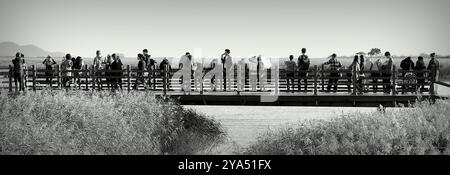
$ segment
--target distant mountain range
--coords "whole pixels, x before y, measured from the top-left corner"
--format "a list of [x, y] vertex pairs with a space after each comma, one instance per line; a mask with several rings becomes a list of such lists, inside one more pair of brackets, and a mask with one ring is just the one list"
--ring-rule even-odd
[[17, 44], [13, 42], [4, 42], [0, 43], [0, 56], [6, 56], [11, 57], [16, 56], [14, 55], [18, 52], [24, 53], [25, 57], [46, 57], [44, 56], [50, 55], [53, 57], [61, 57], [65, 55], [64, 53], [60, 52], [50, 52], [38, 47], [34, 45], [24, 45], [22, 46]]

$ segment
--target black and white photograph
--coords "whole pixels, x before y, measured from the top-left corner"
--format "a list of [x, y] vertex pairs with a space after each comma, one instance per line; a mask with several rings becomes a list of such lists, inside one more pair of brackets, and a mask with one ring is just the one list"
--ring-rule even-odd
[[179, 174], [194, 174], [192, 170], [205, 174], [228, 173], [232, 170], [244, 170], [243, 174], [269, 174], [273, 170], [282, 167], [284, 158], [276, 156], [294, 155], [300, 157], [307, 155], [355, 155], [392, 157], [396, 155], [450, 155], [450, 0], [189, 0], [0, 0], [0, 157], [27, 155], [156, 155], [153, 160], [174, 159], [169, 166]]

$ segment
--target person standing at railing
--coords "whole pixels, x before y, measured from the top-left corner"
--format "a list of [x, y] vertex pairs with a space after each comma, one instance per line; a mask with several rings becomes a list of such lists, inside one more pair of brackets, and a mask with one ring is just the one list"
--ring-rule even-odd
[[52, 86], [52, 81], [54, 74], [53, 70], [53, 66], [57, 64], [55, 60], [49, 55], [44, 60], [42, 64], [44, 64], [46, 68], [45, 77], [46, 75], [46, 81], [49, 85], [51, 89]]
[[375, 62], [372, 69], [373, 73], [372, 71], [371, 76], [373, 78], [373, 82], [371, 83], [375, 84], [373, 86], [373, 91], [374, 93], [378, 92], [378, 81], [380, 76], [381, 78], [382, 64], [381, 60], [379, 57]]
[[[431, 80], [435, 82], [439, 80], [439, 74], [440, 66], [439, 62], [435, 57], [435, 53], [431, 53], [430, 55], [431, 59], [429, 62], [427, 69], [428, 70], [430, 71], [431, 76]], [[435, 83], [434, 88], [434, 94], [437, 94], [437, 87], [438, 87]]]
[[392, 73], [393, 69], [393, 61], [390, 52], [385, 52], [386, 61], [382, 64], [382, 74], [381, 74], [383, 78], [383, 90], [385, 94], [389, 94], [391, 91], [393, 87], [391, 84]]
[[112, 80], [113, 86], [114, 84], [113, 89], [117, 89], [118, 88], [117, 85], [119, 85], [121, 91], [123, 89], [122, 86], [122, 79], [121, 77], [123, 76], [122, 67], [123, 65], [119, 56], [115, 54], [112, 54], [112, 57], [113, 61], [111, 64], [111, 70], [113, 71], [112, 74], [113, 78], [111, 78]]
[[253, 56], [253, 57], [249, 59], [249, 65], [248, 63], [249, 71], [249, 83], [252, 91], [256, 91], [258, 76], [258, 71], [257, 66], [258, 68], [258, 63], [256, 59], [257, 59], [256, 56]]
[[[22, 55], [19, 51], [18, 53], [17, 51], [15, 59], [12, 59], [13, 67], [12, 73], [13, 73], [14, 82], [15, 86], [15, 90], [16, 92], [25, 91], [24, 82], [24, 68], [25, 62], [23, 54]], [[19, 87], [18, 85], [19, 83]]]
[[239, 62], [238, 60], [237, 69], [237, 86], [238, 92], [245, 91], [246, 73], [245, 75], [246, 69], [246, 63], [244, 58], [242, 58]]
[[230, 80], [232, 79], [234, 75], [233, 64], [232, 59], [230, 55], [231, 51], [229, 49], [225, 49], [225, 51], [221, 56], [221, 60], [223, 68], [223, 74], [224, 86], [224, 91], [229, 90], [231, 90], [232, 81]]
[[425, 81], [425, 77], [423, 71], [424, 71], [428, 68], [425, 66], [424, 59], [422, 56], [419, 56], [415, 66], [414, 70], [417, 71], [416, 75], [417, 79], [417, 83], [416, 92], [419, 91], [419, 93], [423, 93], [422, 92], [424, 88]]
[[[363, 63], [361, 71], [361, 76], [366, 79], [362, 80], [363, 85], [364, 84], [368, 84], [369, 83], [369, 79], [367, 79], [367, 78], [371, 76], [370, 70], [372, 72], [374, 63], [372, 61], [370, 57], [365, 59], [363, 55], [360, 55], [360, 60], [364, 60]], [[363, 89], [366, 93], [369, 89], [369, 87], [368, 85], [364, 85], [363, 88]], [[368, 71], [370, 72], [365, 72]]]
[[[102, 88], [101, 78], [97, 78], [102, 75], [100, 70], [102, 69], [102, 64], [104, 61], [102, 56], [101, 55], [101, 51], [99, 50], [96, 51], [96, 56], [94, 58], [93, 62], [93, 66], [95, 73], [96, 79], [91, 81], [96, 81], [97, 84], [99, 89], [103, 89]], [[94, 86], [93, 88], [95, 88]]]
[[[155, 60], [151, 58], [151, 56], [148, 51], [149, 50], [145, 49], [143, 51], [144, 60], [146, 63], [146, 67], [148, 72], [149, 70], [149, 77], [154, 77], [156, 76], [155, 72], [156, 68], [156, 62]], [[156, 82], [152, 82], [152, 78], [149, 78], [148, 81], [148, 85], [151, 90], [153, 83], [157, 83]]]
[[172, 69], [170, 64], [167, 58], [164, 58], [161, 63], [160, 62], [159, 68], [161, 72], [162, 74], [163, 72], [163, 76], [167, 76], [165, 80], [166, 84], [166, 90], [169, 91], [170, 89], [170, 78], [169, 80], [170, 74], [170, 70]]
[[139, 54], [137, 55], [138, 63], [138, 67], [137, 65], [138, 69], [137, 72], [136, 81], [134, 85], [134, 89], [138, 90], [138, 86], [140, 82], [145, 86], [144, 81], [143, 73], [145, 70], [145, 63], [143, 54]]
[[299, 76], [298, 83], [298, 90], [301, 91], [301, 81], [303, 78], [304, 84], [305, 92], [307, 92], [308, 80], [307, 75], [308, 77], [308, 73], [304, 71], [308, 71], [310, 64], [310, 60], [308, 56], [306, 54], [306, 48], [302, 48], [301, 50], [301, 54], [298, 58], [298, 63], [297, 61], [298, 66], [298, 70], [300, 71], [298, 75]]
[[84, 75], [83, 74], [83, 72], [81, 72], [82, 69], [84, 65], [84, 62], [81, 56], [77, 56], [74, 62], [73, 63], [73, 70], [75, 70], [74, 75], [76, 84], [80, 84], [81, 82], [80, 76]]
[[61, 64], [61, 71], [62, 71], [61, 75], [63, 76], [62, 81], [62, 85], [65, 87], [70, 87], [72, 72], [71, 73], [73, 64], [71, 55], [70, 54], [66, 54], [65, 58], [66, 58]]
[[[403, 79], [402, 92], [402, 94], [404, 94], [408, 91], [412, 91], [410, 90], [414, 88], [411, 88], [411, 87], [415, 82], [412, 81], [415, 80], [414, 73], [410, 72], [415, 68], [414, 63], [411, 59], [411, 57], [407, 57], [401, 61], [400, 66], [403, 72], [401, 75], [401, 76]], [[405, 85], [405, 84], [409, 84], [410, 85]]]
[[337, 60], [337, 56], [334, 52], [329, 58], [330, 58], [329, 61], [325, 62], [324, 65], [330, 65], [330, 69], [332, 72], [330, 73], [330, 77], [328, 81], [327, 91], [330, 92], [332, 85], [335, 93], [336, 92], [337, 92], [337, 85], [339, 78], [340, 75], [339, 74], [337, 71], [342, 67], [342, 64]]
[[181, 78], [182, 82], [181, 89], [184, 93], [185, 95], [187, 91], [190, 95], [191, 85], [192, 67], [192, 61], [191, 63], [192, 58], [191, 54], [188, 52], [186, 52], [186, 54], [180, 57], [179, 70], [181, 73]]
[[359, 59], [358, 55], [355, 55], [354, 58], [353, 62], [349, 65], [348, 70], [349, 72], [347, 73], [348, 87], [348, 91], [350, 94], [352, 90], [351, 87], [353, 80], [353, 72], [355, 72], [356, 80], [357, 82], [355, 83], [357, 87], [355, 87], [359, 90], [361, 90], [361, 86], [360, 86], [362, 82], [361, 82], [359, 78], [360, 66]]
[[112, 87], [112, 83], [113, 79], [110, 78], [111, 74], [112, 73], [108, 71], [111, 70], [111, 65], [113, 61], [112, 56], [108, 54], [104, 64], [105, 66], [104, 70], [105, 70], [104, 74], [106, 78], [107, 85], [108, 89], [111, 89]]
[[294, 86], [295, 88], [294, 79], [294, 73], [296, 68], [296, 64], [294, 60], [293, 62], [294, 56], [295, 55], [290, 55], [289, 57], [289, 61], [287, 61], [285, 62], [286, 68], [286, 75], [287, 87], [287, 91], [290, 92], [294, 93]]
[[193, 74], [194, 80], [194, 86], [195, 90], [201, 91], [201, 87], [203, 82], [203, 67], [201, 63], [198, 62], [194, 64], [194, 76]]
[[261, 91], [265, 91], [266, 76], [267, 72], [263, 61], [262, 60], [261, 56], [260, 54], [257, 58], [257, 69], [258, 79], [260, 90]]

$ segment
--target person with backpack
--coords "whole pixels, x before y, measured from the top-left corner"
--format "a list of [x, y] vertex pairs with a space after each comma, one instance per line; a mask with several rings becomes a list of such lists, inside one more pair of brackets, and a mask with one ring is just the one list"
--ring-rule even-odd
[[[402, 94], [404, 94], [411, 89], [413, 89], [414, 88], [410, 88], [414, 82], [412, 81], [416, 79], [415, 78], [414, 73], [410, 72], [415, 68], [414, 63], [411, 59], [411, 57], [407, 57], [401, 61], [400, 66], [403, 72], [401, 75], [402, 78], [403, 76], [403, 80], [404, 86], [403, 84], [402, 87]], [[411, 84], [409, 85], [405, 85], [406, 84]]]
[[72, 74], [71, 69], [72, 71], [73, 64], [71, 55], [68, 53], [67, 55], [66, 53], [65, 59], [61, 64], [61, 74], [63, 78], [62, 79], [62, 83], [64, 87], [70, 87], [70, 81]]
[[302, 48], [301, 50], [301, 54], [298, 58], [299, 79], [297, 80], [298, 82], [298, 91], [301, 91], [301, 81], [303, 78], [305, 92], [307, 92], [308, 80], [307, 75], [308, 77], [308, 73], [307, 72], [310, 66], [310, 60], [306, 54], [306, 48]]
[[46, 77], [46, 82], [50, 85], [50, 89], [52, 86], [52, 81], [54, 74], [53, 69], [53, 65], [56, 65], [57, 64], [53, 58], [49, 55], [48, 55], [45, 60], [41, 63], [45, 65], [46, 69], [45, 75]]
[[[24, 67], [25, 63], [24, 56], [22, 53], [18, 52], [17, 51], [16, 56], [12, 61], [13, 65], [13, 79], [14, 77], [15, 90], [16, 92], [25, 91], [24, 78]], [[19, 87], [18, 85], [19, 83]]]

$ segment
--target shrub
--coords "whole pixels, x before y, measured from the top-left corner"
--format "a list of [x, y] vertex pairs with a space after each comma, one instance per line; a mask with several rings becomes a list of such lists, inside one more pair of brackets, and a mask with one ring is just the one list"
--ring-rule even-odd
[[369, 114], [355, 113], [328, 120], [317, 120], [300, 123], [298, 127], [290, 127], [284, 128], [278, 131], [271, 131], [259, 137], [257, 141], [246, 149], [242, 154], [294, 154], [317, 155], [327, 154], [350, 155], [399, 155], [450, 154], [450, 129], [449, 125], [450, 121], [450, 101], [437, 101], [433, 105], [428, 102], [418, 102], [414, 108], [405, 108], [384, 112], [377, 112]]
[[219, 123], [196, 113], [172, 102], [164, 102], [155, 98], [153, 93], [139, 92], [121, 93], [99, 92], [81, 92], [77, 91], [67, 92], [57, 92], [44, 91], [40, 92], [29, 92], [23, 95], [6, 96], [4, 92], [0, 97], [0, 154], [188, 154], [207, 153], [207, 150], [220, 143], [225, 136]]

